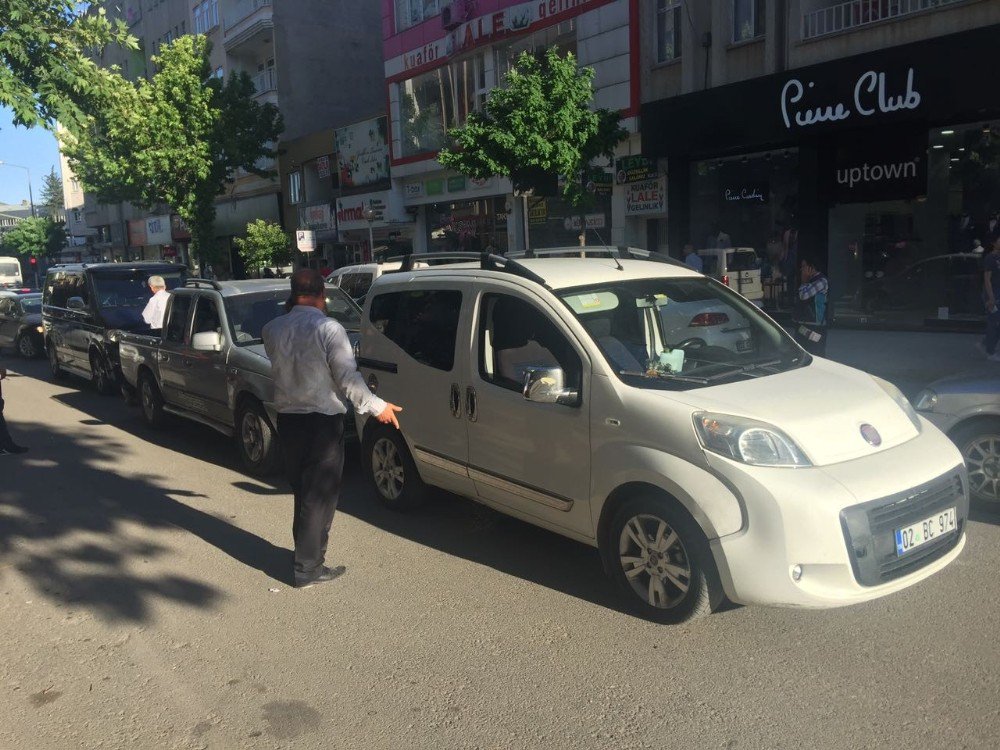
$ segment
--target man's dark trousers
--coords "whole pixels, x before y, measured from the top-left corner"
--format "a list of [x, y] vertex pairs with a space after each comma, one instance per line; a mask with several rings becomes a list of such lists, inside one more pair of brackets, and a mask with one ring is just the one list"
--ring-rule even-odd
[[329, 532], [339, 499], [344, 462], [344, 415], [306, 414], [282, 414], [278, 415], [278, 432], [284, 460], [285, 473], [294, 493], [293, 537], [295, 546], [294, 559], [294, 571], [296, 578], [307, 577], [324, 563]]

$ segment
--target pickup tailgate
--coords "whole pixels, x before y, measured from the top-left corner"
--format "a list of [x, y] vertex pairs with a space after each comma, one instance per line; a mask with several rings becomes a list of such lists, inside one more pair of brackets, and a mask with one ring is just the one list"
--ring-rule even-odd
[[122, 374], [127, 384], [133, 387], [137, 386], [139, 368], [144, 365], [150, 368], [159, 383], [158, 356], [160, 338], [141, 334], [124, 334], [119, 340], [119, 355]]

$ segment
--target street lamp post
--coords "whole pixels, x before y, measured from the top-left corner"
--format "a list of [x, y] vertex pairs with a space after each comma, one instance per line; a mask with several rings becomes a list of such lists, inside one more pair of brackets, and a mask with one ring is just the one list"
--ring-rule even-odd
[[363, 214], [365, 219], [368, 223], [370, 261], [375, 262], [374, 252], [373, 229], [373, 223], [376, 217], [376, 213], [370, 202], [369, 205], [364, 209]]
[[36, 218], [35, 206], [33, 200], [33, 196], [31, 182], [30, 169], [24, 166], [19, 165], [4, 161], [0, 161], [0, 166], [7, 166], [22, 169], [26, 171], [28, 178], [28, 182], [29, 200], [32, 218]]

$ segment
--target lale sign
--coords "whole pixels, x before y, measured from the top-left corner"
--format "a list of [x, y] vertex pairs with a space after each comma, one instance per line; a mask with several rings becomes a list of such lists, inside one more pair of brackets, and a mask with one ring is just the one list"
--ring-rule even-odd
[[625, 212], [627, 216], [664, 215], [667, 209], [666, 202], [666, 176], [653, 179], [627, 184], [625, 191]]

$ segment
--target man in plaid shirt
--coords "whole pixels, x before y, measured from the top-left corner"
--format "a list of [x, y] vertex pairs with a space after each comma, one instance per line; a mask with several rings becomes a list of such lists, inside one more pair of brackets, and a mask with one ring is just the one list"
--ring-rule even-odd
[[801, 263], [801, 285], [798, 290], [798, 302], [795, 309], [794, 320], [796, 325], [795, 338], [806, 351], [817, 356], [825, 356], [829, 313], [829, 284], [827, 278], [822, 274], [811, 260], [803, 259]]

